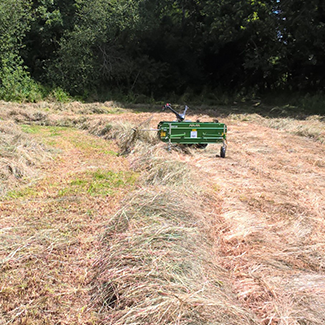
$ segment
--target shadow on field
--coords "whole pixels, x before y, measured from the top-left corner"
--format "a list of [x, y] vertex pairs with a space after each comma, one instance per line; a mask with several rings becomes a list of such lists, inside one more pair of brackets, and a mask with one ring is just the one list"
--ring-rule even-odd
[[[276, 106], [263, 104], [257, 101], [252, 101], [252, 102], [243, 104], [223, 105], [213, 105], [209, 106], [203, 105], [197, 105], [188, 103], [189, 108], [188, 113], [189, 115], [198, 114], [207, 114], [213, 118], [217, 117], [226, 118], [231, 115], [238, 114], [242, 115], [245, 114], [257, 114], [265, 118], [293, 118], [299, 120], [304, 120], [313, 115], [322, 115], [320, 121], [325, 121], [325, 111], [321, 114], [303, 109], [292, 105], [286, 105]], [[123, 108], [131, 110], [135, 113], [157, 113], [162, 112], [162, 105], [146, 104], [124, 104]], [[173, 108], [177, 111], [184, 111], [184, 105], [172, 104]]]

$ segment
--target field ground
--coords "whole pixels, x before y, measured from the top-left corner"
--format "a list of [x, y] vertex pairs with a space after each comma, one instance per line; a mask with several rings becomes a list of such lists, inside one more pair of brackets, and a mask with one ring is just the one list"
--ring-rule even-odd
[[220, 145], [209, 145], [205, 150], [175, 150], [167, 154], [164, 144], [157, 142], [153, 133], [128, 142], [132, 127], [143, 123], [154, 128], [160, 120], [174, 119], [173, 114], [120, 108], [113, 103], [56, 105], [45, 103], [30, 105], [17, 105], [1, 102], [0, 107], [0, 174], [1, 178], [0, 225], [0, 324], [325, 324], [325, 122], [322, 116], [284, 117], [280, 115], [244, 114], [225, 108], [209, 108], [200, 113], [195, 111], [187, 118], [207, 121], [221, 115], [220, 120], [228, 125], [228, 147], [226, 160], [218, 157]]

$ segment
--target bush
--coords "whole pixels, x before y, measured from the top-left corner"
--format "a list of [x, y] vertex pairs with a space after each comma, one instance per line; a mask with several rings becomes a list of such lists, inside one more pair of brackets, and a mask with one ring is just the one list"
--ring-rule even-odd
[[6, 101], [31, 102], [36, 102], [42, 99], [43, 95], [43, 88], [32, 79], [22, 64], [23, 63], [21, 58], [14, 54], [9, 54], [7, 58], [3, 58], [0, 63], [2, 67], [0, 71], [0, 79], [1, 83], [0, 88], [0, 98]]
[[47, 96], [50, 101], [55, 101], [63, 103], [66, 103], [71, 101], [71, 99], [70, 95], [61, 88], [59, 87], [57, 87], [50, 92], [48, 96]]

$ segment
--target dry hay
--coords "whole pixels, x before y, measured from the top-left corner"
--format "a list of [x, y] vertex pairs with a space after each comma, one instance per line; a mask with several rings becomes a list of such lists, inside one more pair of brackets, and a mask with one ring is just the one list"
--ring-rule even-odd
[[48, 113], [40, 110], [38, 110], [29, 105], [25, 105], [25, 106], [22, 105], [16, 106], [8, 103], [7, 105], [0, 105], [0, 107], [1, 111], [0, 116], [2, 119], [9, 120], [13, 121], [17, 123], [46, 123], [46, 122], [48, 118]]
[[140, 181], [142, 185], [162, 185], [183, 186], [187, 186], [191, 187], [195, 176], [192, 169], [184, 162], [178, 160], [178, 152], [167, 152], [165, 143], [158, 143], [153, 145], [143, 142], [137, 142], [133, 149], [133, 153], [130, 157], [131, 164], [131, 168], [140, 173]]
[[150, 125], [151, 117], [141, 122], [136, 125], [133, 123], [124, 120], [116, 121], [111, 121], [109, 122], [105, 119], [100, 119], [89, 121], [85, 124], [85, 128], [91, 133], [95, 135], [103, 137], [108, 140], [113, 139], [117, 142], [120, 148], [120, 152], [122, 155], [131, 153], [138, 142], [145, 143], [148, 147], [154, 145], [158, 143], [157, 133], [150, 130]]
[[[325, 289], [324, 272], [325, 258], [324, 233], [324, 161], [322, 145], [305, 137], [312, 137], [321, 143], [320, 137], [309, 135], [318, 128], [322, 137], [324, 120], [316, 118], [304, 121], [265, 119], [257, 115], [238, 117], [231, 117], [229, 157], [220, 163], [214, 159], [184, 156], [181, 152], [173, 151], [167, 155], [165, 144], [158, 143], [155, 132], [137, 133], [132, 130], [145, 115], [136, 116], [127, 123], [125, 116], [117, 122], [106, 118], [86, 120], [82, 127], [99, 136], [116, 140], [121, 146], [121, 153], [127, 153], [132, 168], [139, 173], [139, 190], [131, 193], [121, 204], [125, 206], [107, 222], [107, 230], [102, 239], [102, 252], [93, 268], [97, 274], [93, 281], [93, 304], [99, 307], [104, 324], [250, 324], [324, 324]], [[205, 195], [206, 188], [213, 188], [219, 191], [218, 197], [211, 199]], [[295, 137], [283, 131], [298, 134], [299, 124], [305, 126], [302, 137]], [[203, 186], [199, 179], [200, 173], [208, 183]], [[221, 196], [224, 200], [219, 209]], [[193, 170], [191, 164], [196, 165], [197, 169]]]
[[325, 196], [324, 145], [303, 137], [293, 135], [258, 125], [254, 123], [240, 123], [231, 125], [231, 148], [228, 160], [216, 167], [216, 162], [197, 158], [196, 165], [204, 169], [207, 179], [220, 185], [220, 194], [224, 199], [220, 217], [221, 221], [218, 233], [219, 246], [216, 252], [217, 262], [231, 273], [232, 287], [242, 305], [252, 311], [258, 318], [260, 324], [325, 324], [325, 278], [324, 274], [325, 258], [325, 219]]
[[11, 122], [0, 121], [0, 177], [1, 181], [0, 192], [0, 196], [2, 196], [9, 190], [14, 188], [19, 185], [27, 184], [27, 182], [39, 175], [38, 167], [40, 167], [43, 162], [51, 156], [50, 151], [43, 145], [35, 141], [30, 137], [21, 131], [17, 125]]
[[312, 139], [321, 143], [325, 143], [325, 122], [324, 117], [315, 115], [316, 116], [310, 116], [304, 119], [286, 118], [265, 118], [258, 114], [230, 114], [229, 116], [230, 120], [235, 121], [257, 123], [257, 124], [283, 131], [300, 136], [307, 137]]
[[84, 104], [79, 102], [62, 103], [50, 102], [30, 103], [17, 105], [17, 104], [0, 101], [0, 118], [4, 120], [10, 120], [22, 124], [33, 124], [53, 126], [75, 127], [85, 129], [89, 128], [93, 124], [92, 120], [97, 120], [99, 116], [111, 116], [114, 114], [126, 113], [126, 110], [117, 106], [120, 104], [112, 102]]
[[[141, 158], [142, 157], [151, 157], [151, 154], [162, 148], [165, 148], [163, 156], [166, 156], [167, 143], [163, 143], [159, 140], [156, 128], [151, 127], [150, 123], [153, 117], [150, 117], [136, 124], [127, 121], [113, 122], [106, 124], [100, 128], [99, 134], [107, 133], [105, 136], [108, 139], [116, 139], [122, 155], [134, 154]], [[174, 151], [191, 155], [192, 153], [191, 147], [183, 144], [172, 144], [169, 149], [170, 151]]]
[[251, 313], [240, 306], [231, 291], [227, 274], [214, 261], [213, 255], [215, 234], [215, 216], [208, 207], [215, 204], [216, 197], [206, 194], [199, 176], [184, 163], [177, 160], [178, 152], [173, 152], [166, 160], [166, 150], [158, 144], [151, 146], [141, 141], [137, 141], [129, 158], [132, 167], [140, 173], [140, 189], [132, 193], [120, 204], [124, 207], [109, 220], [106, 231], [102, 239], [103, 251], [94, 266], [96, 274], [93, 281], [93, 302], [101, 311], [104, 324], [252, 324], [256, 323]]
[[325, 143], [325, 124], [323, 119], [319, 116], [312, 116], [304, 120], [299, 120], [287, 118], [285, 119], [272, 119], [268, 121], [267, 126], [301, 136], [311, 138], [322, 143]]
[[[111, 218], [108, 224], [106, 232], [102, 240], [104, 248], [103, 253], [95, 265], [97, 272], [94, 282], [94, 303], [100, 304], [105, 324], [229, 324], [254, 324], [253, 317], [239, 306], [227, 287], [225, 274], [218, 266], [214, 264], [210, 254], [211, 248], [208, 238], [203, 235], [204, 223], [198, 200], [184, 191], [181, 196], [178, 192], [169, 187], [158, 190], [154, 188], [147, 188], [131, 194], [124, 203], [124, 208]], [[195, 213], [192, 211], [195, 203]]]

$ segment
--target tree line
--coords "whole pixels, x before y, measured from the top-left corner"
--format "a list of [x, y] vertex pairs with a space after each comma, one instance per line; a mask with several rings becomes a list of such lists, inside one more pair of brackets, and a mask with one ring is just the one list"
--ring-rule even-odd
[[189, 91], [196, 94], [218, 90], [263, 93], [270, 91], [289, 91], [307, 93], [321, 93], [325, 85], [325, 3], [321, 0], [269, 0], [265, 1], [249, 0], [92, 0], [2, 0], [0, 4], [0, 98], [6, 100], [35, 100], [55, 89], [72, 95], [86, 98], [92, 94], [137, 94], [157, 98], [173, 93], [182, 94]]

